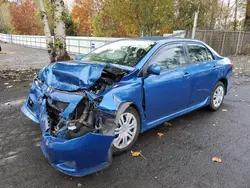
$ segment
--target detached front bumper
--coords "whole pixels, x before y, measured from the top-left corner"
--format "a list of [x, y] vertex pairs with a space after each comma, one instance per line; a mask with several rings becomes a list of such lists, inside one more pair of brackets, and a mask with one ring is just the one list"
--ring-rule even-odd
[[48, 135], [44, 134], [41, 143], [41, 148], [45, 156], [49, 161], [53, 167], [62, 172], [68, 175], [75, 176], [84, 176], [96, 172], [105, 168], [109, 166], [112, 157], [111, 152], [109, 149], [112, 141], [113, 141], [113, 136], [108, 136], [97, 134], [89, 133], [81, 137], [70, 140], [66, 140], [58, 139]]
[[[40, 146], [44, 155], [48, 160], [53, 167], [62, 172], [68, 175], [75, 176], [84, 176], [96, 172], [105, 168], [109, 166], [112, 157], [110, 149], [114, 136], [105, 135], [96, 133], [89, 133], [80, 137], [68, 140], [51, 136], [47, 131], [48, 127], [48, 115], [46, 109], [46, 99], [40, 98], [38, 97], [42, 97], [41, 93], [38, 88], [33, 85], [29, 95], [27, 99], [21, 109], [24, 114], [32, 120], [40, 124], [42, 132], [42, 140]], [[31, 97], [37, 103], [33, 105], [33, 109], [28, 103], [28, 101]]]

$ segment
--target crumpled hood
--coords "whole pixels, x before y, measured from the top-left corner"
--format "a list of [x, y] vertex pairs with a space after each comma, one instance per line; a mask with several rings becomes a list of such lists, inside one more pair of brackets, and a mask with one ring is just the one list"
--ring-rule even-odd
[[54, 64], [51, 64], [46, 67], [39, 73], [39, 77], [41, 81], [43, 81], [46, 85], [50, 86], [59, 90], [72, 91], [74, 91], [80, 89], [87, 89], [93, 85], [101, 76], [103, 70], [106, 65], [103, 63], [95, 63], [97, 64], [89, 63], [67, 62], [58, 62]]

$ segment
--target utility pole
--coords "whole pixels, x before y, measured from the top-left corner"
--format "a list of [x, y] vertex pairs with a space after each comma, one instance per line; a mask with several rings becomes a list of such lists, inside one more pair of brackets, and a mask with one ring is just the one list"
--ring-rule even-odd
[[195, 39], [195, 36], [197, 24], [199, 11], [199, 8], [198, 11], [195, 12], [194, 20], [192, 32], [192, 39]]

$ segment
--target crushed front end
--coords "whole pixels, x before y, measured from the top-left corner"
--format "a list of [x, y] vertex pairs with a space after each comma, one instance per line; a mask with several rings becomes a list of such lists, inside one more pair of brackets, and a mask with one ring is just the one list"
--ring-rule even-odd
[[89, 86], [88, 89], [81, 89], [64, 91], [56, 88], [50, 85], [43, 80], [41, 80], [42, 76], [39, 76], [34, 79], [30, 92], [22, 108], [22, 112], [28, 117], [37, 123], [39, 123], [42, 131], [42, 140], [40, 144], [43, 153], [53, 167], [62, 172], [72, 176], [84, 176], [101, 170], [109, 166], [112, 156], [111, 145], [114, 138], [115, 122], [116, 117], [114, 112], [105, 112], [98, 108], [102, 98], [101, 94], [111, 86], [115, 80], [113, 80], [104, 75], [104, 66], [101, 70], [103, 73], [96, 77], [94, 83]]

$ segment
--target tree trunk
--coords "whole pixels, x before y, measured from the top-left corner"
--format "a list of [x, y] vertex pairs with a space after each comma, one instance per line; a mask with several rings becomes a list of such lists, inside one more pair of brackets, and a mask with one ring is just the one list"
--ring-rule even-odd
[[211, 7], [212, 11], [211, 9], [211, 14], [209, 28], [210, 30], [214, 30], [215, 28], [216, 20], [216, 16], [218, 5], [218, 0], [212, 0], [211, 3], [212, 3]]
[[247, 0], [246, 17], [245, 15], [245, 31], [246, 31], [250, 32], [250, 0]]
[[235, 7], [234, 20], [234, 25], [233, 30], [236, 31], [237, 29], [237, 20], [238, 6], [238, 0], [235, 0]]
[[227, 30], [228, 28], [228, 24], [227, 26], [228, 22], [228, 19], [230, 15], [230, 6], [231, 0], [228, 0], [227, 10], [224, 22], [224, 30]]
[[40, 9], [42, 22], [43, 22], [44, 32], [46, 40], [46, 44], [49, 55], [50, 61], [51, 63], [55, 62], [55, 52], [53, 43], [53, 39], [51, 35], [51, 32], [49, 26], [48, 17], [44, 7], [44, 0], [38, 0], [38, 4]]
[[63, 61], [70, 60], [70, 56], [68, 54], [66, 50], [66, 30], [64, 21], [65, 11], [64, 1], [62, 0], [54, 0], [54, 21], [55, 27], [54, 34], [55, 32], [54, 44], [56, 56], [56, 61]]

